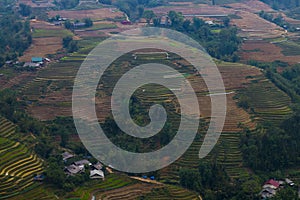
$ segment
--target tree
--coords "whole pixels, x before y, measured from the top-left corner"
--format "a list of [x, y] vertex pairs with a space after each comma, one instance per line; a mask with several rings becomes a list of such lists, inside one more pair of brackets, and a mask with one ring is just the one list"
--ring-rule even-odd
[[151, 21], [151, 20], [156, 17], [156, 16], [152, 10], [146, 10], [143, 14], [143, 19], [144, 17], [149, 25]]
[[180, 181], [180, 185], [188, 189], [189, 189], [200, 192], [202, 187], [201, 182], [201, 178], [200, 173], [194, 170], [188, 169], [183, 169], [179, 171]]
[[187, 19], [187, 20], [184, 21], [183, 24], [184, 31], [189, 32], [191, 23], [191, 21]]
[[182, 25], [184, 18], [182, 14], [183, 13], [172, 11], [171, 10], [168, 14], [168, 16], [171, 21], [171, 26], [175, 28], [176, 29], [182, 26]]
[[205, 22], [201, 19], [194, 17], [193, 20], [193, 26], [195, 30], [196, 31], [200, 29], [204, 24], [205, 26]]
[[92, 22], [91, 18], [86, 18], [84, 19], [85, 27], [89, 27], [93, 26], [93, 20]]
[[21, 3], [20, 2], [19, 8], [20, 6], [20, 14], [23, 16], [29, 16], [31, 13], [31, 7], [25, 4]]
[[225, 17], [223, 20], [223, 23], [225, 27], [229, 27], [230, 23], [230, 18], [229, 17]]
[[68, 48], [68, 52], [71, 53], [72, 53], [78, 50], [79, 48], [78, 47], [78, 43], [79, 42], [75, 41], [72, 40], [69, 44], [67, 50]]
[[66, 20], [64, 24], [65, 28], [67, 29], [71, 29], [72, 28], [72, 24], [70, 20]]
[[63, 47], [66, 48], [68, 47], [70, 43], [73, 39], [71, 36], [67, 36], [63, 38]]
[[161, 23], [161, 18], [155, 17], [153, 20], [154, 27], [155, 26], [159, 26]]

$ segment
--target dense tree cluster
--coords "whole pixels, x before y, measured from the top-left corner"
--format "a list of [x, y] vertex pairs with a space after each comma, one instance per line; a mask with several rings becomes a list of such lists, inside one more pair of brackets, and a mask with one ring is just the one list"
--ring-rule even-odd
[[30, 30], [30, 25], [29, 21], [22, 21], [15, 15], [5, 15], [1, 17], [0, 22], [0, 28], [1, 26], [0, 33], [0, 67], [5, 62], [3, 61], [16, 59], [18, 56], [22, 55], [25, 50], [31, 45], [32, 39], [31, 33]]
[[198, 169], [189, 169], [185, 168], [181, 169], [179, 174], [180, 178], [180, 185], [185, 188], [199, 192], [204, 199], [212, 200], [235, 199], [242, 199], [249, 200], [258, 199], [257, 196], [260, 190], [260, 182], [257, 178], [251, 177], [247, 180], [232, 182], [226, 172], [223, 166], [214, 161], [205, 162], [201, 161], [199, 164]]
[[55, 0], [54, 2], [59, 8], [64, 9], [70, 9], [75, 7], [79, 4], [79, 0]]
[[21, 15], [25, 17], [30, 15], [31, 13], [31, 7], [28, 5], [22, 3], [18, 6], [20, 7], [20, 11], [19, 11]]
[[149, 7], [154, 7], [164, 5], [168, 2], [165, 0], [117, 0], [114, 4], [122, 11], [126, 13], [129, 18], [133, 21], [134, 21], [142, 17], [144, 12], [144, 8]]
[[261, 1], [266, 3], [270, 5], [275, 9], [284, 8], [290, 8], [299, 7], [300, 5], [300, 1], [298, 0], [261, 0]]
[[15, 0], [1, 0], [0, 3], [0, 12], [3, 13], [12, 14], [14, 5], [15, 5]]
[[73, 40], [74, 39], [70, 36], [67, 36], [63, 38], [63, 47], [66, 48], [69, 53], [70, 53], [74, 52], [78, 50], [78, 42]]
[[[241, 39], [237, 35], [237, 29], [223, 26], [219, 25], [215, 25], [215, 27], [211, 27], [210, 25], [205, 23], [202, 19], [195, 18], [191, 21], [187, 19], [185, 20], [182, 14], [174, 11], [170, 11], [168, 15], [170, 23], [163, 26], [167, 26], [181, 32], [185, 33], [189, 35], [201, 44], [207, 51], [213, 57], [227, 61], [237, 61], [239, 56], [235, 53], [238, 49], [238, 48], [241, 43]], [[229, 25], [228, 18], [224, 19], [226, 25]], [[212, 31], [217, 28], [220, 31]], [[158, 23], [157, 26], [161, 26]]]
[[300, 132], [300, 113], [298, 112], [289, 119], [285, 120], [279, 128], [272, 126], [266, 126], [266, 133], [256, 133], [256, 134], [246, 131], [246, 134], [242, 138], [242, 150], [244, 154], [244, 158], [246, 162], [251, 168], [255, 170], [268, 171], [272, 171], [284, 169], [299, 166], [300, 162], [299, 161], [300, 156], [299, 145], [298, 145], [300, 141], [299, 136]]

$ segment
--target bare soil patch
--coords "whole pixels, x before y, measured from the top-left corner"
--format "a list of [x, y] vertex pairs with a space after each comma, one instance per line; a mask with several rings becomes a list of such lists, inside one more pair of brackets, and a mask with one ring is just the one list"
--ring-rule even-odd
[[54, 16], [59, 15], [62, 17], [72, 19], [77, 19], [90, 18], [94, 20], [101, 20], [109, 18], [113, 19], [114, 18], [119, 17], [123, 17], [123, 13], [119, 11], [116, 11], [116, 9], [110, 8], [100, 8], [102, 9], [84, 10], [65, 10], [55, 11], [51, 11], [48, 13], [49, 17], [56, 17]]
[[15, 86], [21, 86], [22, 83], [28, 81], [26, 80], [31, 79], [37, 74], [33, 72], [24, 72], [20, 74], [19, 74], [12, 78], [10, 79], [5, 78], [7, 77], [0, 77], [0, 87], [1, 91], [3, 89], [11, 88]]
[[18, 59], [22, 62], [28, 62], [30, 61], [32, 57], [46, 57], [47, 54], [55, 54], [58, 50], [62, 48], [62, 39], [59, 37], [48, 37], [44, 38], [33, 38], [32, 45], [25, 51], [23, 56]]
[[32, 0], [19, 0], [19, 3], [22, 3], [30, 6], [34, 8], [39, 8], [54, 7], [55, 5], [50, 0], [44, 3], [33, 3]]
[[271, 43], [266, 41], [250, 41], [250, 40], [244, 42], [241, 48], [240, 55], [242, 61], [254, 60], [266, 62], [272, 62], [278, 60], [279, 60], [293, 64], [300, 62], [300, 56], [284, 56], [282, 53], [282, 49], [274, 44]]
[[232, 18], [231, 23], [235, 25], [241, 29], [241, 33], [240, 31], [241, 36], [249, 38], [274, 38], [279, 37], [285, 34], [285, 30], [277, 25], [266, 20], [260, 17], [256, 14], [244, 11], [237, 11], [237, 15], [243, 18], [241, 19], [233, 19]]
[[191, 4], [188, 6], [163, 6], [154, 8], [150, 8], [158, 15], [165, 15], [170, 11], [182, 12], [185, 15], [191, 14], [206, 15], [223, 15], [234, 14], [234, 10], [218, 6], [213, 6], [205, 4]]
[[248, 0], [241, 3], [237, 3], [227, 4], [227, 6], [229, 6], [233, 8], [234, 9], [241, 10], [253, 13], [257, 13], [263, 10], [267, 12], [274, 12], [274, 10], [268, 5], [258, 0]]

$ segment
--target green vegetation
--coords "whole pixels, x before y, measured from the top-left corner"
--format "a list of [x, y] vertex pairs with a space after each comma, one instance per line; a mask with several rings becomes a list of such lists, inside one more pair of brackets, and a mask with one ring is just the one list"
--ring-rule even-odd
[[256, 134], [246, 133], [245, 137], [242, 138], [243, 143], [241, 144], [243, 147], [244, 157], [248, 165], [254, 170], [267, 171], [271, 171], [282, 170], [294, 167], [299, 166], [299, 159], [300, 155], [298, 154], [299, 132], [299, 123], [300, 115], [297, 113], [290, 118], [282, 122], [278, 128], [273, 126], [266, 126], [266, 132], [257, 132]]
[[[229, 23], [229, 18], [224, 18], [224, 26], [216, 25], [214, 28], [204, 22], [203, 19], [195, 18], [191, 21], [187, 19], [185, 21], [182, 13], [178, 13], [174, 11], [170, 11], [168, 15], [170, 20], [170, 24], [166, 26], [187, 34], [193, 38], [201, 44], [207, 51], [212, 57], [226, 61], [231, 61], [236, 62], [238, 59], [236, 52], [238, 48], [241, 43], [241, 39], [237, 35], [237, 28], [231, 28], [227, 27]], [[153, 23], [157, 26], [161, 26], [160, 23]], [[215, 29], [218, 31], [213, 31]]]
[[299, 55], [300, 50], [300, 46], [299, 41], [285, 41], [275, 44], [280, 47], [281, 49], [282, 47], [282, 53], [286, 56], [295, 56]]
[[25, 4], [22, 3], [18, 6], [20, 6], [20, 14], [23, 16], [29, 16], [31, 13], [31, 7]]
[[55, 0], [54, 3], [61, 9], [70, 9], [75, 7], [79, 4], [79, 0], [58, 0], [60, 1]]
[[69, 53], [72, 53], [78, 50], [78, 42], [73, 40], [74, 39], [70, 36], [66, 36], [68, 37], [64, 37], [63, 40], [63, 47], [66, 48]]
[[24, 192], [24, 190], [30, 187], [33, 187], [37, 185], [33, 180], [34, 175], [43, 172], [43, 165], [42, 160], [35, 155], [31, 150], [16, 140], [23, 140], [20, 135], [16, 133], [17, 128], [14, 124], [2, 117], [0, 117], [0, 175], [0, 199], [4, 198]]
[[285, 8], [292, 8], [299, 7], [300, 5], [300, 1], [298, 0], [288, 0], [290, 1], [282, 0], [261, 0], [261, 1], [266, 3], [272, 6], [272, 8], [276, 9]]
[[284, 20], [283, 16], [280, 13], [278, 16], [274, 17], [273, 14], [270, 14], [264, 11], [261, 11], [259, 14], [259, 16], [271, 22], [276, 24], [277, 25], [286, 29], [289, 31], [295, 31], [295, 28], [290, 25], [292, 24], [290, 24]]
[[62, 37], [71, 36], [74, 34], [68, 30], [63, 29], [59, 30], [38, 29], [34, 29], [32, 36], [36, 38], [49, 37]]
[[1, 26], [0, 33], [0, 66], [3, 65], [6, 60], [13, 60], [17, 59], [18, 56], [22, 55], [25, 50], [29, 47], [32, 41], [32, 37], [30, 32], [30, 28], [29, 21], [21, 21], [21, 19], [19, 19], [17, 15], [3, 15], [5, 16], [1, 16], [0, 23], [0, 28]]
[[199, 199], [196, 193], [191, 191], [185, 190], [180, 187], [176, 186], [166, 185], [165, 187], [159, 188], [155, 188], [151, 190], [151, 192], [145, 195], [140, 196], [138, 199], [141, 200], [163, 200], [167, 200], [171, 199], [176, 200], [197, 200]]
[[100, 23], [102, 24], [95, 24], [91, 27], [84, 30], [99, 30], [108, 29], [112, 29], [117, 28], [117, 25], [115, 24], [104, 24]]
[[168, 2], [165, 0], [118, 0], [113, 4], [117, 7], [122, 11], [127, 14], [128, 17], [133, 21], [134, 21], [142, 17], [144, 12], [144, 8], [147, 7], [154, 7], [164, 5]]

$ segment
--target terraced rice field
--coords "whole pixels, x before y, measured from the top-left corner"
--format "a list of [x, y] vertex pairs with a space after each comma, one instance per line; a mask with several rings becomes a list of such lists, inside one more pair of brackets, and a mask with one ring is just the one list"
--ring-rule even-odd
[[33, 176], [42, 172], [43, 170], [43, 163], [41, 159], [36, 156], [33, 152], [26, 147], [20, 143], [9, 139], [14, 137], [16, 126], [4, 118], [0, 118], [0, 198], [4, 198], [10, 196], [18, 194], [22, 191], [31, 187], [34, 186]]
[[19, 143], [13, 142], [7, 139], [0, 138], [0, 145], [1, 143], [0, 154], [0, 197], [3, 198], [9, 196], [18, 194], [22, 191], [34, 185], [33, 179], [33, 175], [43, 172], [42, 161], [27, 148]]
[[[225, 86], [230, 84], [230, 74], [234, 80], [235, 86], [231, 88], [237, 87], [236, 93], [228, 95], [227, 107], [228, 109], [227, 117], [223, 131], [217, 145], [211, 153], [204, 159], [211, 159], [212, 157], [216, 157], [217, 161], [225, 167], [226, 171], [231, 178], [245, 178], [249, 176], [249, 173], [243, 165], [243, 161], [242, 154], [240, 150], [240, 131], [242, 130], [239, 126], [247, 127], [253, 130], [256, 128], [256, 123], [267, 122], [277, 124], [291, 114], [290, 103], [290, 98], [285, 93], [280, 90], [272, 83], [264, 78], [261, 73], [257, 73], [258, 69], [253, 69], [252, 73], [241, 73], [239, 77], [241, 77], [249, 75], [249, 80], [239, 81], [233, 77], [240, 72], [235, 72], [243, 69], [243, 67], [239, 68], [235, 68], [231, 66], [227, 73], [228, 77], [224, 79]], [[178, 172], [180, 168], [197, 168], [199, 160], [198, 153], [201, 145], [204, 132], [201, 132], [187, 152], [177, 161], [170, 166], [160, 171], [162, 181], [168, 182], [170, 181], [175, 182], [179, 182]], [[255, 112], [251, 117], [247, 111], [237, 107], [236, 103], [238, 103], [232, 99], [236, 95], [244, 95], [249, 97], [249, 101]], [[223, 76], [224, 72], [220, 66], [219, 68]]]
[[88, 200], [90, 199], [92, 195], [97, 196], [101, 195], [108, 192], [121, 189], [121, 188], [125, 188], [132, 185], [137, 183], [137, 181], [131, 179], [127, 176], [120, 174], [110, 174], [106, 176], [104, 181], [94, 180], [96, 181], [91, 181], [88, 186], [84, 186], [77, 189], [73, 192], [64, 197], [66, 199], [75, 199]]
[[111, 199], [116, 200], [120, 200], [124, 199], [128, 200], [132, 200], [136, 199], [141, 196], [145, 194], [150, 193], [152, 189], [156, 188], [160, 188], [163, 186], [153, 184], [141, 183], [138, 183], [134, 184], [117, 189], [109, 191], [98, 193], [100, 194], [95, 194], [96, 199], [103, 200], [107, 200]]
[[70, 54], [66, 57], [62, 58], [60, 62], [54, 62], [50, 64], [46, 67], [38, 71], [36, 78], [26, 84], [22, 87], [22, 91], [23, 95], [27, 97], [31, 102], [27, 109], [33, 116], [41, 120], [48, 120], [53, 119], [57, 116], [71, 116], [71, 98], [73, 83], [75, 77], [78, 69], [83, 61], [87, 55], [103, 38], [86, 38], [78, 41], [80, 48], [79, 52]]
[[51, 189], [52, 188], [48, 188], [43, 185], [39, 185], [37, 186], [26, 191], [26, 189], [22, 194], [14, 196], [9, 198], [11, 200], [52, 200], [57, 199], [57, 195], [56, 197], [51, 191], [50, 193]]
[[181, 188], [176, 186], [166, 185], [166, 186], [162, 188], [154, 189], [149, 193], [145, 195], [144, 196], [145, 199], [158, 200], [167, 200], [171, 199], [176, 200], [200, 200], [199, 196], [195, 193]]
[[14, 134], [16, 130], [16, 125], [15, 125], [11, 122], [4, 118], [0, 116], [0, 137], [4, 138], [8, 138], [13, 137]]
[[245, 90], [240, 93], [248, 96], [250, 105], [254, 110], [254, 115], [257, 121], [262, 122], [268, 122], [272, 123], [277, 124], [289, 116], [292, 112], [290, 108], [291, 101], [289, 97], [282, 91], [274, 86], [270, 81], [262, 77], [258, 82], [253, 83]]

